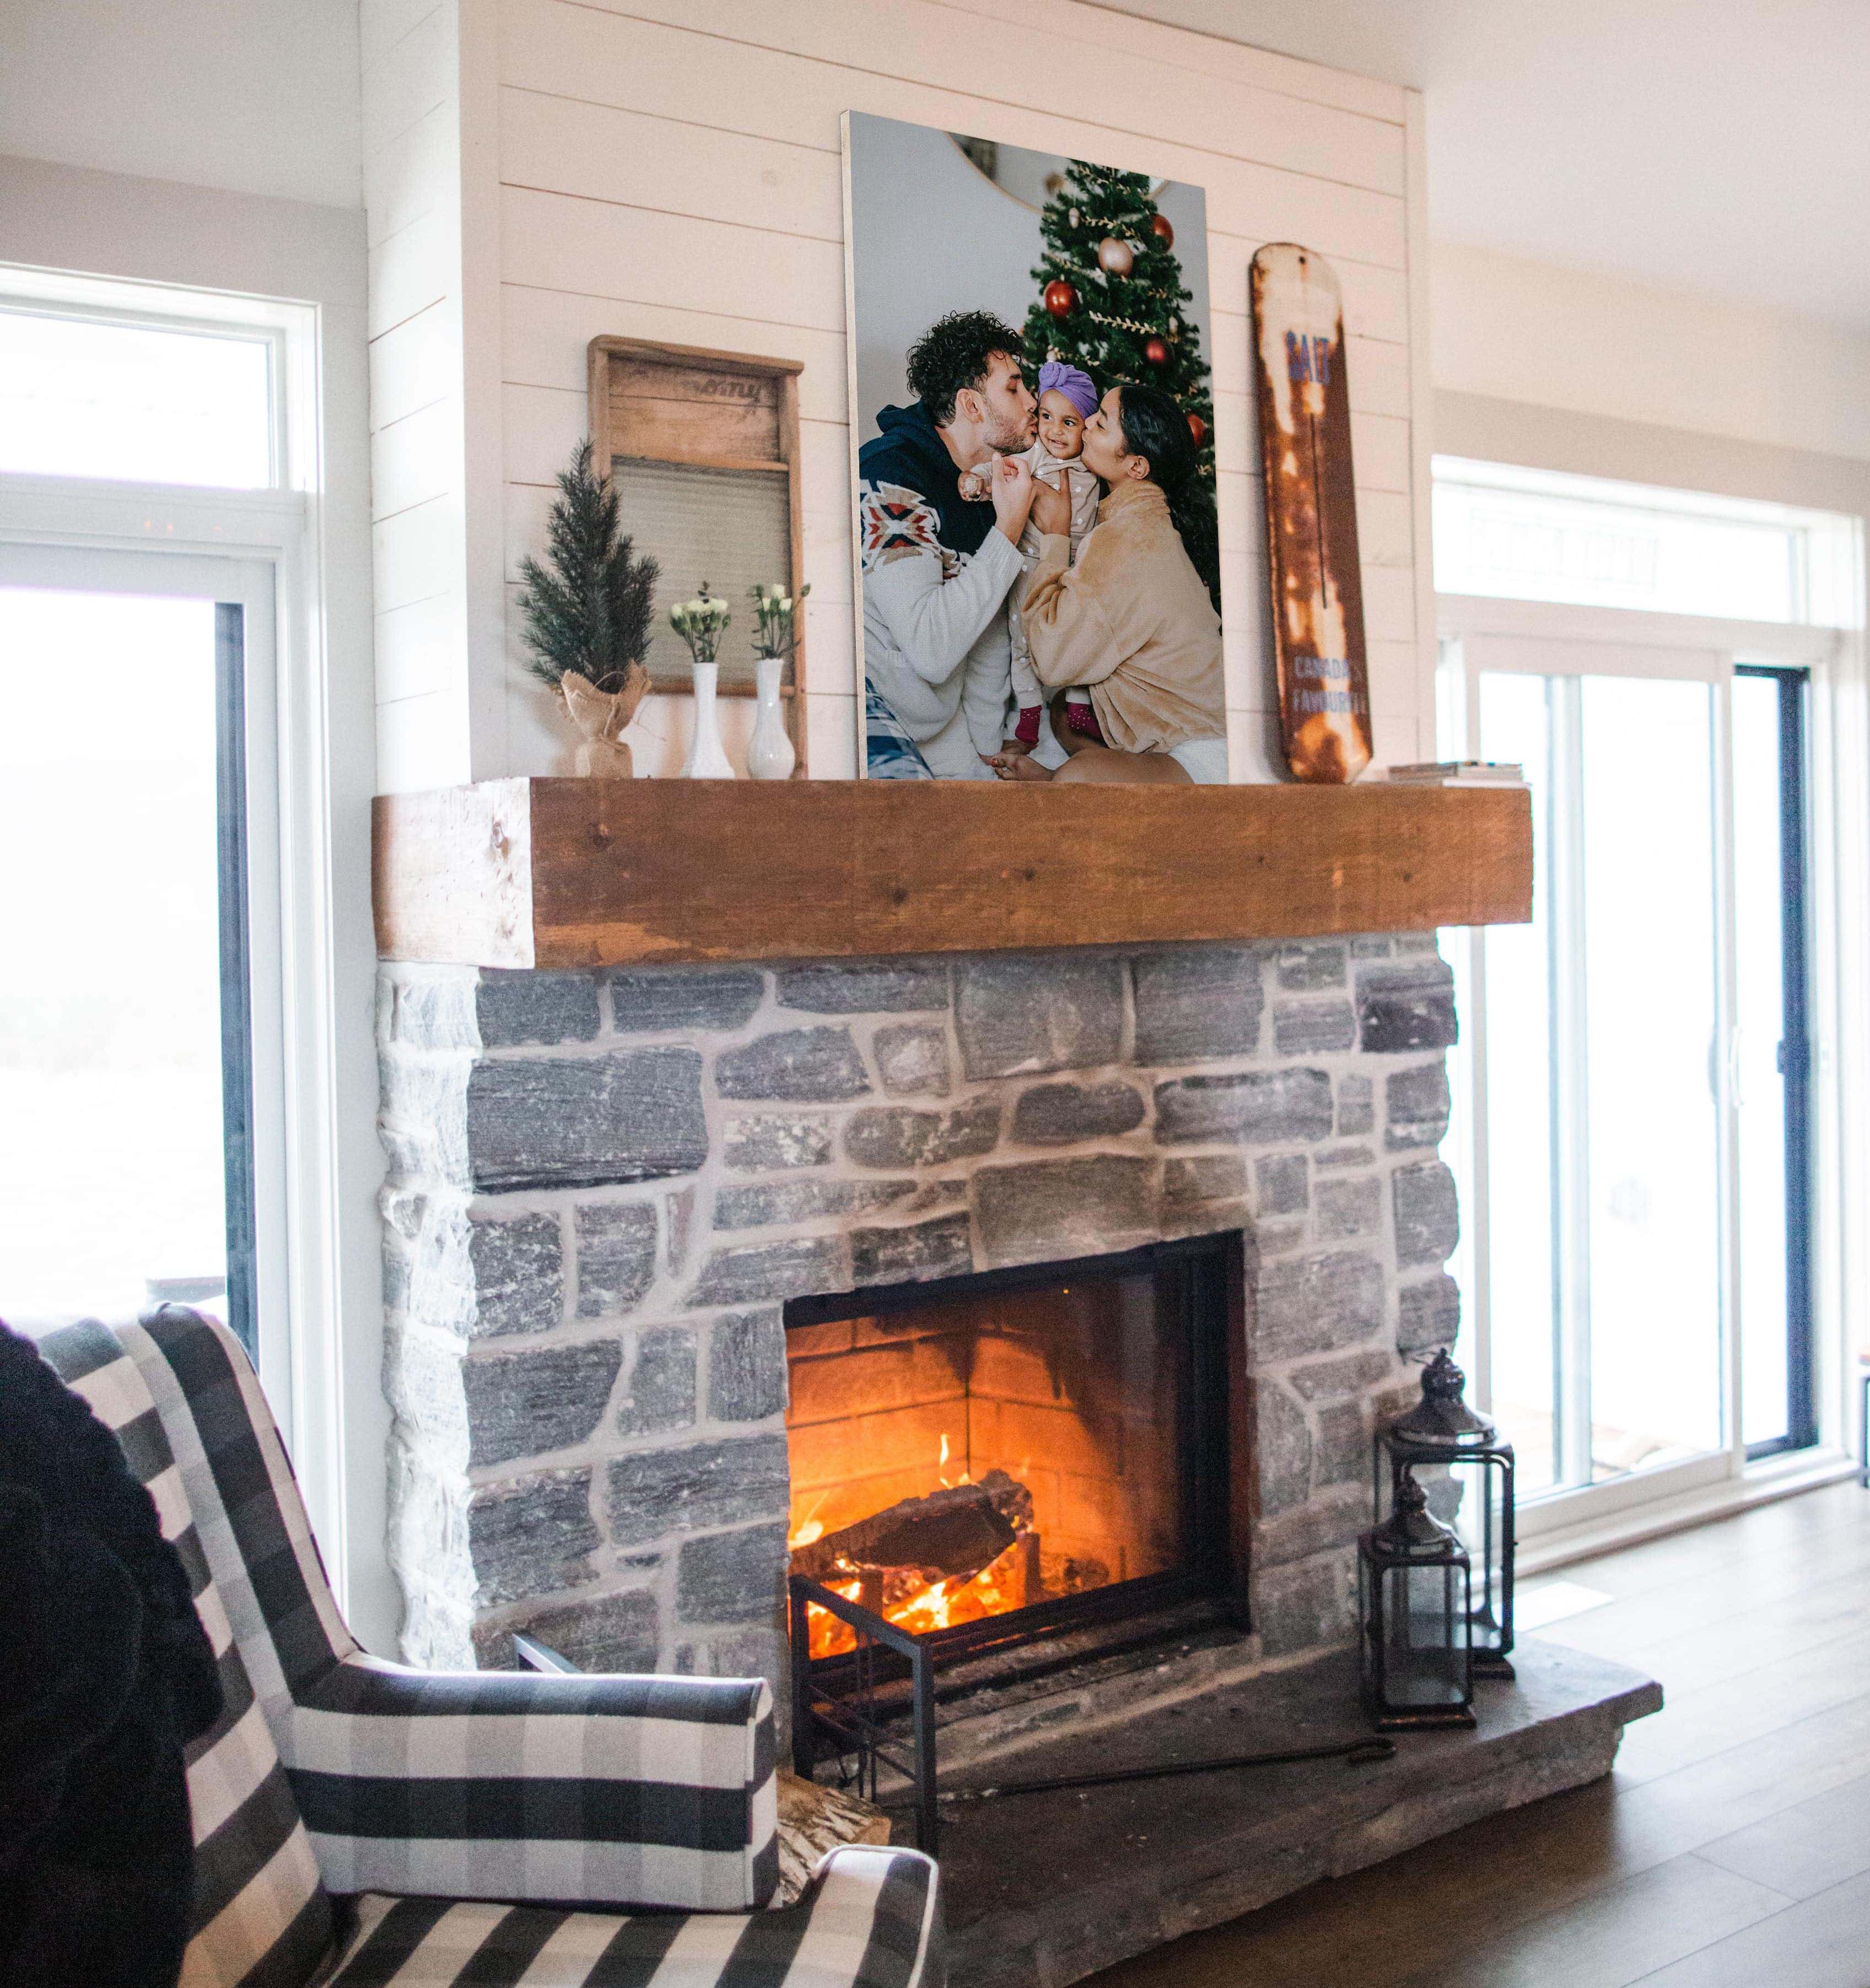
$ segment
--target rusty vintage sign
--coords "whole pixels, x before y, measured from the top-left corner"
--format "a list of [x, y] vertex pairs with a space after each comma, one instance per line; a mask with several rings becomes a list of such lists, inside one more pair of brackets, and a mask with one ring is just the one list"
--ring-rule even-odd
[[1341, 299], [1337, 278], [1320, 255], [1298, 245], [1277, 242], [1261, 247], [1251, 264], [1257, 399], [1264, 471], [1272, 613], [1284, 749], [1291, 773], [1299, 779], [1327, 784], [1355, 780], [1373, 756]]

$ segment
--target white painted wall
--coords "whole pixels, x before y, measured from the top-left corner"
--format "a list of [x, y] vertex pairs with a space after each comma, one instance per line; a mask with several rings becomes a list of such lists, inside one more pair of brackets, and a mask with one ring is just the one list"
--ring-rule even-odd
[[1870, 334], [1813, 319], [1642, 284], [1613, 276], [1524, 261], [1492, 251], [1437, 242], [1432, 249], [1434, 384], [1437, 390], [1650, 425], [1824, 456], [1870, 459]]
[[357, 0], [8, 0], [0, 12], [0, 152], [108, 171], [354, 209], [362, 205]]
[[[783, 8], [753, 0], [365, 0], [364, 40], [381, 617], [422, 604], [430, 625], [408, 658], [380, 629], [385, 784], [419, 786], [465, 756], [455, 719], [470, 712], [465, 756], [476, 776], [568, 770], [573, 739], [548, 694], [525, 675], [510, 604], [518, 559], [541, 546], [552, 478], [586, 430], [585, 343], [606, 332], [801, 359], [810, 733], [814, 774], [849, 777], [855, 769], [839, 113], [850, 108], [1110, 161], [1207, 190], [1230, 708], [1238, 776], [1267, 776], [1273, 678], [1265, 631], [1262, 520], [1249, 408], [1248, 261], [1264, 240], [1302, 238], [1332, 259], [1345, 288], [1378, 758], [1416, 758], [1428, 739], [1426, 475], [1426, 272], [1423, 260], [1418, 104], [1406, 91], [1065, 0], [825, 0]], [[444, 596], [482, 583], [477, 559], [449, 564], [475, 522], [485, 485], [452, 468], [497, 445], [508, 625], [490, 642], [491, 617], [468, 595], [456, 620]], [[640, 771], [671, 772], [686, 746], [686, 700], [657, 697], [634, 729]], [[454, 406], [449, 324], [458, 311], [466, 363]], [[479, 381], [489, 312], [497, 367], [490, 405]], [[1044, 45], [1048, 64], [1042, 96], [1018, 49]], [[465, 682], [450, 651], [468, 628]], [[448, 159], [449, 118], [462, 137], [458, 163]], [[407, 470], [392, 512], [384, 493]]]

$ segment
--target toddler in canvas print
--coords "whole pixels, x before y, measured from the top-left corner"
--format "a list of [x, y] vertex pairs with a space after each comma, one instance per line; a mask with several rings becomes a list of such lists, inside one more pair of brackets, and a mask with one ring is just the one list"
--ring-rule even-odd
[[[1062, 492], [1070, 504], [1069, 539], [1073, 558], [1096, 520], [1103, 486], [1080, 461], [1085, 422], [1096, 410], [1099, 401], [1093, 381], [1082, 370], [1062, 362], [1047, 360], [1039, 370], [1036, 440], [1021, 455], [1036, 478]], [[1033, 670], [1018, 604], [1021, 587], [1017, 582], [1008, 599], [1011, 697], [1018, 713], [1013, 737], [1004, 742], [1006, 752], [1028, 752], [1039, 739], [1043, 692]], [[1029, 573], [1038, 562], [1042, 534], [1029, 521], [1018, 543], [1025, 570]], [[989, 475], [984, 471], [965, 472], [960, 480], [964, 497], [986, 498], [991, 490]]]

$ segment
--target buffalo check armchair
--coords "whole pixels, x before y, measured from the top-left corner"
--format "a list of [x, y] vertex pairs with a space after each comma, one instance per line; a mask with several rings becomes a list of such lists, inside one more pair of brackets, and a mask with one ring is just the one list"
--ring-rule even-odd
[[944, 1979], [936, 1867], [916, 1851], [853, 1846], [831, 1852], [798, 1905], [770, 1909], [777, 1881], [776, 1781], [771, 1694], [766, 1682], [679, 1677], [425, 1672], [372, 1658], [350, 1637], [326, 1582], [288, 1462], [250, 1364], [224, 1327], [173, 1306], [128, 1327], [75, 1324], [42, 1337], [40, 1353], [116, 1434], [185, 1563], [222, 1675], [224, 1716], [188, 1750], [188, 1783], [198, 1850], [195, 1927], [183, 1973], [187, 1988], [940, 1988]]

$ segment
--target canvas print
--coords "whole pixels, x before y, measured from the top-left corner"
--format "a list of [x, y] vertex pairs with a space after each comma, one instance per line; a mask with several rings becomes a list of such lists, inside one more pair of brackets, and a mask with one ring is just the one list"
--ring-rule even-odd
[[860, 761], [869, 778], [1219, 784], [1228, 779], [1215, 506], [1204, 197], [1201, 189], [1089, 162], [852, 112], [845, 118], [850, 384], [855, 484]]

